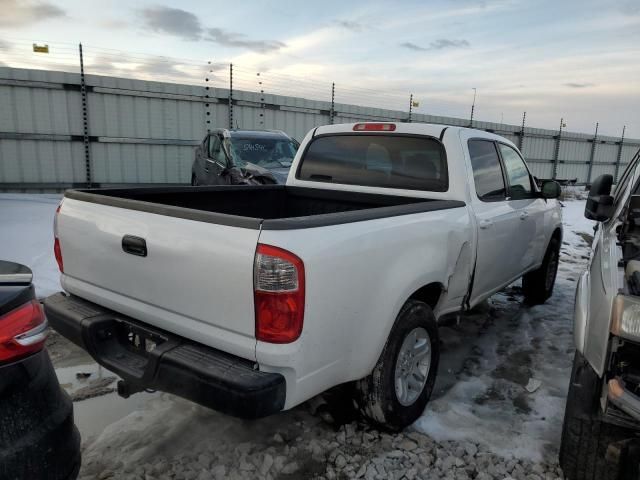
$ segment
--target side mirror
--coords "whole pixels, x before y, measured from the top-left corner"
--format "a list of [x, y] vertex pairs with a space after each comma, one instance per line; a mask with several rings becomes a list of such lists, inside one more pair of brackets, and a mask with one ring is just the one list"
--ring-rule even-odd
[[561, 187], [559, 183], [553, 180], [543, 181], [541, 188], [541, 194], [543, 198], [548, 199], [556, 199], [560, 197], [561, 193]]
[[592, 184], [586, 204], [585, 209], [585, 218], [601, 222], [608, 220], [614, 212], [613, 201], [613, 197], [610, 195], [613, 182], [613, 176], [609, 174], [605, 174], [598, 177]]

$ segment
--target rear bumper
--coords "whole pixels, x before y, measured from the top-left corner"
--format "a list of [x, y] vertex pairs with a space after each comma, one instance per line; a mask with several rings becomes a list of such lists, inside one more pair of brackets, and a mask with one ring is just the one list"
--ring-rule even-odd
[[146, 389], [152, 389], [172, 393], [224, 413], [243, 418], [259, 418], [281, 411], [285, 405], [286, 383], [281, 374], [261, 372], [255, 369], [252, 362], [191, 341], [145, 324], [77, 297], [58, 293], [46, 299], [44, 303], [46, 315], [52, 327], [61, 334], [87, 351], [97, 362], [124, 379], [119, 386], [119, 392], [124, 396]]

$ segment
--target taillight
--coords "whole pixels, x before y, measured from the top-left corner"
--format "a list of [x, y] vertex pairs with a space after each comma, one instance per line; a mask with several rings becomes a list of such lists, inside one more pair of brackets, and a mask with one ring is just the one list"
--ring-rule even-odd
[[395, 131], [396, 125], [392, 123], [359, 123], [354, 125], [353, 130], [356, 131]]
[[54, 233], [54, 255], [60, 271], [62, 273], [64, 273], [62, 252], [60, 242], [58, 236], [58, 218], [62, 205], [62, 200], [56, 210], [54, 218], [54, 227], [53, 225]]
[[305, 295], [305, 274], [303, 261], [292, 253], [283, 249], [267, 245], [259, 244], [256, 251], [254, 267], [254, 298], [255, 304], [256, 338], [261, 341], [273, 343], [289, 343], [294, 341], [301, 335], [304, 317]]
[[40, 304], [36, 299], [15, 309], [0, 317], [0, 362], [14, 361], [36, 352], [43, 348], [47, 335], [47, 324], [44, 313]]

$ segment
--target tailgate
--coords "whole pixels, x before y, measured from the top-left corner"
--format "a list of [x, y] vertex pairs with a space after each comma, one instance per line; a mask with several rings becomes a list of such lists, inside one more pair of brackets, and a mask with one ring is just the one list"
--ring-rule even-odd
[[[58, 219], [58, 232], [64, 264], [63, 287], [71, 293], [165, 330], [251, 360], [255, 360], [255, 326], [253, 296], [253, 265], [259, 230], [222, 225], [132, 210], [65, 198]], [[146, 244], [146, 256], [141, 256], [135, 247], [131, 253], [125, 252], [122, 241], [125, 236], [140, 237]]]

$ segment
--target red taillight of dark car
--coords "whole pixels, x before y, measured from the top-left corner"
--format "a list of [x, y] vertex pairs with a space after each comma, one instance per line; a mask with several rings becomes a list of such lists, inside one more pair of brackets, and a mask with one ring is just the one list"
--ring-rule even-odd
[[254, 298], [255, 304], [256, 338], [261, 341], [272, 343], [290, 343], [298, 339], [302, 331], [304, 315], [305, 299], [305, 276], [304, 265], [301, 259], [289, 251], [268, 245], [259, 244], [257, 248], [254, 266]]
[[20, 359], [38, 351], [43, 348], [47, 334], [47, 322], [42, 308], [40, 304], [37, 300], [33, 300], [1, 316], [0, 317], [0, 363], [3, 363]]

